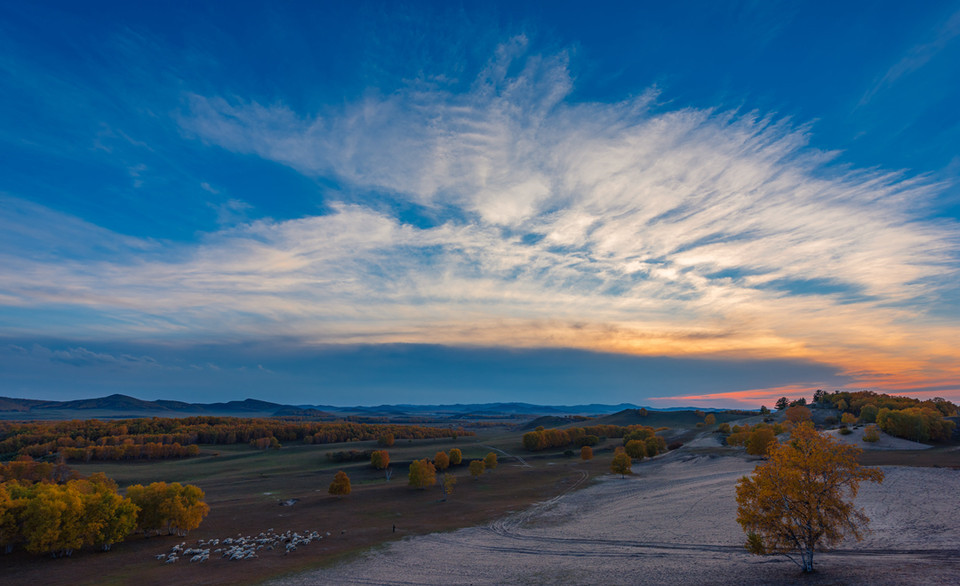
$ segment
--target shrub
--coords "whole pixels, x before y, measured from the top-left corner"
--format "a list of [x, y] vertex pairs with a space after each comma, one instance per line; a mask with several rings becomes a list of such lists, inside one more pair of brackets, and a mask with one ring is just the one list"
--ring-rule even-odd
[[852, 430], [846, 427], [842, 427], [844, 428], [841, 428], [839, 433], [842, 435], [849, 435], [853, 433]]
[[727, 436], [726, 441], [727, 445], [734, 446], [744, 446], [749, 436], [749, 433], [744, 431], [738, 431]]
[[865, 428], [863, 437], [863, 441], [872, 443], [879, 441], [879, 432], [878, 428], [875, 424], [871, 424]]
[[764, 456], [767, 455], [769, 448], [776, 443], [776, 439], [772, 430], [768, 428], [761, 428], [752, 432], [746, 442], [746, 450], [748, 454]]

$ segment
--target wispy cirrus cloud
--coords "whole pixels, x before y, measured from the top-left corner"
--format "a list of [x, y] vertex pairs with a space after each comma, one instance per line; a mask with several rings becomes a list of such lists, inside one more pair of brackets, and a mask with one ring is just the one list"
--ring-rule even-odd
[[891, 67], [864, 95], [859, 102], [859, 106], [865, 105], [879, 92], [892, 85], [905, 76], [921, 68], [929, 62], [960, 35], [960, 11], [956, 11], [940, 26], [933, 32], [932, 37], [911, 47], [904, 56]]
[[[918, 213], [939, 186], [896, 173], [847, 169], [832, 164], [835, 155], [809, 148], [805, 128], [755, 113], [666, 108], [653, 92], [618, 103], [578, 103], [569, 99], [574, 84], [564, 55], [530, 55], [520, 37], [502, 47], [465, 93], [439, 84], [414, 83], [403, 91], [304, 116], [284, 105], [188, 94], [178, 121], [187, 135], [236, 153], [259, 155], [313, 177], [331, 177], [342, 186], [342, 199], [326, 201], [330, 213], [285, 221], [250, 220], [208, 235], [197, 245], [160, 245], [163, 253], [146, 255], [140, 242], [74, 259], [23, 259], [6, 252], [12, 268], [0, 273], [0, 293], [13, 304], [81, 306], [106, 315], [124, 312], [124, 319], [101, 324], [103, 332], [191, 337], [285, 335], [319, 343], [408, 342], [530, 347], [571, 347], [649, 355], [746, 355], [811, 359], [837, 364], [860, 379], [890, 386], [907, 378], [957, 382], [954, 321], [937, 321], [928, 312], [953, 305], [957, 268], [957, 230], [955, 225], [920, 220]], [[353, 194], [372, 192], [385, 199], [417, 206], [431, 221], [417, 223]], [[42, 224], [45, 211], [33, 209], [29, 225]]]

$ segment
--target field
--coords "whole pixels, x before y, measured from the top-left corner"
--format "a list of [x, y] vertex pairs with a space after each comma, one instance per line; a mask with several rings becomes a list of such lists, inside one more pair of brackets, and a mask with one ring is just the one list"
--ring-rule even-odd
[[321, 583], [344, 584], [752, 584], [955, 584], [960, 572], [960, 509], [954, 496], [960, 492], [960, 469], [887, 467], [884, 485], [865, 485], [857, 502], [873, 520], [873, 533], [862, 542], [846, 542], [837, 550], [815, 556], [817, 572], [807, 576], [783, 557], [752, 557], [743, 549], [743, 534], [736, 522], [734, 486], [738, 478], [750, 472], [757, 461], [740, 455], [719, 455], [713, 451], [680, 450], [635, 466], [633, 477], [605, 476], [588, 488], [542, 504], [483, 527], [408, 539], [339, 566], [277, 581], [276, 585], [297, 586]]
[[[524, 457], [525, 466], [501, 453], [501, 465], [476, 481], [468, 475], [466, 463], [499, 448], [514, 452], [519, 446], [519, 435], [499, 429], [460, 439], [400, 441], [389, 450], [394, 474], [389, 482], [367, 463], [331, 463], [325, 453], [348, 449], [377, 449], [376, 442], [352, 442], [345, 444], [283, 446], [281, 450], [256, 451], [245, 445], [205, 446], [197, 458], [149, 462], [98, 462], [71, 466], [83, 474], [103, 471], [122, 486], [157, 481], [197, 483], [205, 492], [212, 511], [200, 527], [183, 539], [174, 536], [132, 537], [107, 553], [80, 552], [70, 558], [52, 559], [17, 552], [0, 558], [5, 583], [28, 584], [168, 584], [179, 581], [192, 584], [257, 583], [271, 577], [317, 567], [378, 544], [408, 536], [484, 524], [540, 501], [549, 499], [607, 471], [609, 456], [588, 462], [562, 457]], [[257, 534], [272, 528], [278, 531], [318, 531], [332, 534], [285, 556], [280, 551], [262, 552], [259, 559], [231, 562], [213, 556], [204, 564], [179, 563], [166, 565], [153, 558], [179, 542]], [[465, 463], [452, 470], [459, 480], [446, 503], [437, 486], [421, 491], [408, 487], [406, 474], [409, 461], [455, 447], [462, 449]], [[327, 495], [327, 488], [340, 468], [351, 476], [353, 494], [340, 499]], [[299, 499], [293, 506], [279, 506], [280, 500]]]
[[[503, 427], [481, 429], [474, 438], [401, 441], [389, 449], [394, 475], [389, 482], [366, 462], [335, 464], [325, 457], [330, 451], [378, 449], [375, 442], [285, 446], [279, 450], [257, 451], [246, 445], [203, 446], [199, 458], [146, 462], [96, 462], [72, 466], [83, 474], [103, 471], [122, 486], [158, 481], [195, 483], [205, 490], [212, 513], [188, 538], [134, 536], [108, 553], [79, 552], [70, 558], [52, 559], [19, 552], [0, 557], [4, 584], [250, 584], [277, 581], [282, 584], [363, 583], [652, 583], [756, 581], [811, 583], [950, 583], [960, 568], [960, 514], [954, 496], [960, 492], [960, 450], [954, 444], [927, 449], [875, 449], [881, 447], [918, 447], [896, 442], [882, 442], [863, 453], [863, 464], [884, 466], [889, 480], [881, 487], [865, 486], [859, 502], [874, 520], [875, 533], [862, 543], [845, 543], [842, 550], [818, 555], [816, 576], [803, 578], [787, 560], [749, 556], [742, 548], [743, 533], [735, 521], [734, 483], [758, 463], [738, 449], [724, 447], [709, 429], [682, 427], [682, 413], [662, 422], [680, 424], [663, 435], [687, 442], [683, 448], [633, 466], [635, 476], [623, 479], [608, 473], [612, 449], [621, 442], [613, 438], [595, 447], [596, 459], [587, 462], [564, 456], [561, 449], [531, 454], [520, 447], [521, 430]], [[262, 551], [257, 559], [229, 562], [214, 554], [208, 562], [164, 564], [154, 558], [180, 542], [253, 535], [270, 530], [319, 531], [325, 538], [285, 555], [280, 550]], [[445, 503], [437, 486], [421, 491], [406, 486], [408, 462], [455, 447], [462, 449], [465, 463], [453, 470], [459, 481]], [[466, 463], [498, 451], [501, 466], [475, 480], [468, 475]], [[354, 492], [343, 499], [327, 495], [327, 487], [340, 468], [350, 475]]]

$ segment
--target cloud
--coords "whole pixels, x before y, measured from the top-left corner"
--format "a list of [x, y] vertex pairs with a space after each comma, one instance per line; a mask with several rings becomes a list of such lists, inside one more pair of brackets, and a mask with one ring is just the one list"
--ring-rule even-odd
[[877, 93], [896, 83], [901, 78], [923, 67], [953, 41], [960, 33], [960, 11], [955, 11], [935, 32], [932, 39], [915, 45], [875, 83], [861, 99], [858, 105], [862, 106], [870, 102]]
[[230, 199], [222, 203], [218, 204], [208, 203], [208, 206], [215, 210], [217, 218], [217, 224], [220, 226], [229, 226], [244, 222], [248, 219], [247, 212], [253, 208], [250, 204], [238, 199]]
[[[833, 163], [837, 155], [809, 148], [806, 129], [771, 115], [664, 107], [654, 91], [619, 103], [574, 102], [566, 55], [529, 55], [523, 37], [502, 46], [466, 92], [419, 82], [388, 96], [371, 96], [339, 108], [301, 115], [285, 104], [188, 94], [178, 121], [187, 135], [235, 153], [258, 155], [310, 176], [336, 179], [343, 198], [324, 201], [328, 214], [281, 221], [237, 216], [196, 245], [165, 243], [162, 254], [146, 254], [136, 241], [82, 258], [18, 261], [0, 274], [0, 296], [28, 306], [74, 306], [124, 318], [100, 325], [101, 333], [176, 336], [192, 340], [287, 335], [312, 343], [431, 343], [526, 347], [570, 347], [648, 355], [725, 355], [826, 360], [881, 386], [928, 378], [957, 382], [956, 322], [936, 322], [928, 311], [953, 306], [957, 271], [957, 226], [948, 222], [922, 221], [920, 212], [941, 187], [923, 179], [895, 173], [846, 169]], [[419, 223], [394, 212], [402, 203], [431, 220]], [[39, 221], [53, 213], [32, 207], [23, 219]], [[82, 226], [96, 238], [117, 241], [94, 227]]]
[[128, 354], [115, 354], [90, 350], [84, 347], [70, 347], [54, 349], [38, 344], [33, 344], [29, 349], [15, 344], [8, 344], [0, 349], [0, 357], [5, 360], [31, 361], [36, 364], [51, 363], [66, 364], [79, 367], [99, 367], [104, 366], [135, 367], [156, 367], [160, 366], [156, 359], [148, 355], [136, 356]]

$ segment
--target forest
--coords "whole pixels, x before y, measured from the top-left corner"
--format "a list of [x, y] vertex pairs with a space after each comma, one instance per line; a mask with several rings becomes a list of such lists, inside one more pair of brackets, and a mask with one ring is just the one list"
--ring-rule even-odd
[[9, 458], [21, 455], [42, 458], [55, 456], [74, 461], [158, 459], [196, 456], [199, 452], [198, 444], [217, 444], [226, 445], [247, 443], [259, 448], [278, 447], [281, 442], [299, 441], [309, 444], [319, 444], [373, 440], [390, 435], [397, 439], [431, 439], [474, 435], [472, 431], [415, 425], [357, 423], [349, 421], [327, 422], [288, 421], [280, 419], [215, 417], [190, 417], [185, 418], [145, 418], [110, 421], [92, 420], [75, 420], [55, 422], [0, 422], [0, 458]]
[[[657, 430], [650, 426], [636, 425], [623, 426], [613, 425], [596, 425], [594, 426], [577, 427], [566, 429], [546, 429], [541, 426], [533, 431], [526, 433], [522, 436], [522, 443], [524, 448], [530, 451], [538, 451], [554, 448], [559, 448], [575, 445], [579, 447], [596, 445], [603, 438], [623, 438], [625, 444], [632, 440], [645, 441], [652, 438], [657, 445], [663, 441], [655, 436]], [[657, 451], [650, 455], [656, 455]]]

